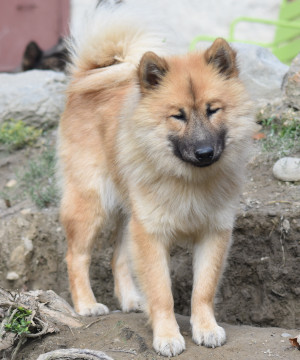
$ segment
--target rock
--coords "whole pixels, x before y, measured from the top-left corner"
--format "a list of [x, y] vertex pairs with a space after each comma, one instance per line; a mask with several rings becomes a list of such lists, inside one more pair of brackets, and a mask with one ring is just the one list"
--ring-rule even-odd
[[300, 52], [292, 62], [289, 70], [285, 78], [285, 80], [283, 86], [284, 91], [286, 96], [285, 101], [285, 103], [289, 106], [298, 110], [300, 110]]
[[260, 107], [271, 101], [275, 101], [273, 99], [282, 97], [283, 92], [281, 88], [284, 77], [288, 71], [288, 66], [280, 62], [268, 49], [253, 45], [238, 43], [233, 43], [231, 44], [237, 52], [239, 66], [240, 68], [240, 76], [256, 106]]
[[25, 208], [27, 209], [23, 209], [19, 212], [23, 215], [27, 215], [30, 214], [32, 210], [30, 209], [32, 208]]
[[28, 124], [38, 127], [48, 128], [56, 125], [63, 110], [65, 98], [64, 93], [67, 82], [67, 78], [65, 74], [59, 72], [38, 70], [34, 70], [15, 74], [0, 74], [0, 126], [3, 121], [11, 119], [21, 120]]
[[17, 183], [18, 182], [14, 179], [12, 179], [6, 183], [5, 187], [10, 188], [14, 187]]
[[292, 336], [292, 335], [286, 332], [285, 332], [281, 334], [281, 337], [286, 337], [284, 338], [288, 337], [288, 338]]
[[274, 177], [280, 180], [285, 181], [300, 181], [300, 158], [286, 157], [280, 159], [274, 164], [273, 169], [273, 173]]
[[24, 247], [26, 252], [31, 252], [33, 249], [33, 245], [32, 240], [26, 237], [23, 237]]
[[7, 276], [6, 277], [7, 280], [12, 281], [17, 280], [19, 279], [19, 275], [15, 272], [11, 271], [13, 272], [8, 272]]

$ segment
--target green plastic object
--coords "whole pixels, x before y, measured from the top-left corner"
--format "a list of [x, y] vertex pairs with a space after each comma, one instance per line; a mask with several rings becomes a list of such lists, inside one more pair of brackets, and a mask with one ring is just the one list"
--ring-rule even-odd
[[[300, 51], [300, 0], [283, 0], [280, 8], [278, 20], [261, 19], [248, 17], [240, 17], [236, 19], [231, 23], [227, 40], [229, 42], [239, 42], [257, 45], [268, 48], [276, 55], [281, 62], [289, 64], [295, 56], [297, 56]], [[237, 24], [242, 22], [258, 23], [276, 27], [274, 39], [272, 43], [264, 43], [253, 41], [245, 41], [237, 39], [235, 33]], [[202, 35], [194, 38], [190, 44], [189, 49], [194, 50], [198, 41], [213, 41], [216, 37]]]

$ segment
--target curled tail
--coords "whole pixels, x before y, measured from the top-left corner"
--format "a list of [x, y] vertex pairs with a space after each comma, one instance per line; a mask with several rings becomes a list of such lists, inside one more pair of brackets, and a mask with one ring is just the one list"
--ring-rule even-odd
[[103, 88], [117, 85], [132, 78], [132, 74], [136, 69], [143, 54], [148, 51], [152, 51], [162, 55], [167, 55], [165, 42], [166, 36], [161, 30], [155, 29], [149, 20], [151, 17], [149, 13], [145, 15], [146, 12], [138, 9], [130, 9], [122, 4], [116, 4], [112, 5], [108, 2], [101, 2], [93, 14], [88, 16], [85, 20], [85, 25], [74, 31], [69, 42], [72, 64], [70, 70], [74, 80], [71, 85], [72, 91], [93, 91]]

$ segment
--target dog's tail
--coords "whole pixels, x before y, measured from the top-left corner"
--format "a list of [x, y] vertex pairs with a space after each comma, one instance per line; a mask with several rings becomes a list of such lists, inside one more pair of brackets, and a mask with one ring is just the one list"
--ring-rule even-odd
[[149, 16], [149, 12], [139, 10], [138, 8], [130, 9], [122, 3], [115, 3], [113, 4], [109, 1], [102, 1], [93, 14], [85, 17], [85, 26], [78, 26], [72, 33], [69, 43], [69, 48], [71, 55], [71, 64], [70, 71], [74, 80], [71, 85], [72, 92], [82, 92], [99, 90], [100, 88], [111, 87], [119, 84], [131, 78], [133, 73], [136, 69], [143, 54], [147, 51], [153, 51], [160, 55], [167, 55], [166, 50], [166, 33], [160, 29], [154, 29]]

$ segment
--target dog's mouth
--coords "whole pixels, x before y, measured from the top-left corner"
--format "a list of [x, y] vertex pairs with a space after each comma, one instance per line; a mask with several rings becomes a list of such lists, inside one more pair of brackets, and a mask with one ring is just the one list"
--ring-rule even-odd
[[174, 155], [179, 158], [179, 159], [196, 167], [203, 168], [203, 167], [207, 167], [212, 165], [220, 159], [222, 152], [206, 158], [206, 157], [200, 158], [195, 155], [191, 154], [182, 153], [179, 151], [173, 151]]
[[221, 141], [217, 141], [216, 143], [209, 143], [205, 141], [196, 144], [186, 143], [181, 141], [177, 137], [173, 136], [169, 136], [169, 140], [171, 144], [174, 155], [181, 160], [194, 166], [201, 168], [210, 166], [217, 162], [220, 158], [225, 148], [225, 139], [222, 137]]

